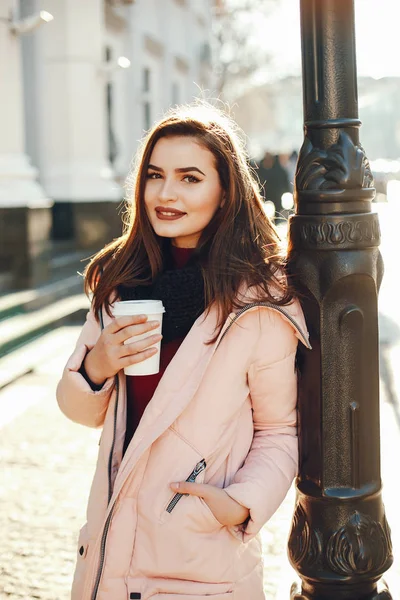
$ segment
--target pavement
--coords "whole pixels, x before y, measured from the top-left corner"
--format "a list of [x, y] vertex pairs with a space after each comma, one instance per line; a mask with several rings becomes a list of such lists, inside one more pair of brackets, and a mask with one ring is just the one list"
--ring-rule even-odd
[[[0, 600], [68, 600], [75, 560], [77, 533], [85, 518], [86, 503], [96, 459], [100, 432], [83, 427], [68, 421], [60, 412], [55, 400], [55, 387], [79, 332], [79, 328], [69, 327], [58, 330], [54, 356], [32, 372], [0, 391], [0, 529], [2, 536], [0, 551]], [[398, 462], [400, 454], [400, 373], [396, 367], [400, 359], [400, 316], [396, 314], [395, 277], [395, 257], [391, 256], [389, 239], [382, 245], [387, 271], [381, 293], [380, 312], [381, 344], [381, 446], [383, 494], [388, 522], [391, 527], [395, 560], [393, 566], [384, 576], [394, 599], [400, 598], [400, 531]], [[287, 561], [286, 546], [293, 510], [295, 494], [293, 487], [281, 506], [263, 530], [262, 534], [265, 562], [265, 590], [267, 600], [288, 600], [290, 587], [297, 577]], [[381, 219], [388, 231], [392, 221], [392, 213], [387, 212]]]

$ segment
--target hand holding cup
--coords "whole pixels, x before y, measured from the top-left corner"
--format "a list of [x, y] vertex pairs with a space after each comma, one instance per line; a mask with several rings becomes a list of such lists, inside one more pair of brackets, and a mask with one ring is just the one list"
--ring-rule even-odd
[[121, 370], [144, 361], [158, 353], [159, 349], [153, 345], [160, 343], [162, 336], [154, 330], [160, 330], [160, 321], [150, 320], [147, 315], [118, 316], [108, 325], [104, 329], [95, 345], [85, 358], [85, 369], [90, 379], [96, 384], [101, 384], [108, 378], [113, 376]]

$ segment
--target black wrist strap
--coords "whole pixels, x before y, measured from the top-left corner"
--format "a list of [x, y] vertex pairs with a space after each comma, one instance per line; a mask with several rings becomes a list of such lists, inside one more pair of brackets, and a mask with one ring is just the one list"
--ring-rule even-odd
[[[100, 384], [96, 384], [92, 382], [85, 369], [84, 362], [86, 355], [82, 362], [81, 366], [78, 372], [80, 373], [89, 385], [93, 391], [100, 391], [103, 387], [105, 382], [104, 382]], [[98, 312], [99, 320], [102, 331], [104, 328], [104, 323], [102, 311], [101, 307]]]
[[84, 365], [84, 361], [82, 361], [81, 368], [80, 366], [79, 372], [83, 377], [89, 385], [93, 391], [100, 391], [103, 387], [105, 382], [104, 382], [100, 384], [96, 384], [92, 382], [85, 369]]

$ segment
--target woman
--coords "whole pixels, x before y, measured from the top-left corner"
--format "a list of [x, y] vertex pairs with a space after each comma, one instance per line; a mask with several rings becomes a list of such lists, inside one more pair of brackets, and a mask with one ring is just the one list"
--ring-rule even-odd
[[[93, 293], [92, 308], [58, 387], [57, 396], [62, 411], [72, 420], [93, 427], [103, 427], [97, 465], [89, 499], [87, 523], [80, 532], [72, 598], [78, 600], [123, 600], [127, 599], [194, 600], [209, 596], [216, 600], [260, 600], [264, 599], [260, 530], [283, 500], [297, 471], [295, 354], [299, 339], [308, 346], [303, 315], [285, 280], [276, 233], [264, 213], [257, 186], [250, 173], [240, 139], [229, 119], [212, 107], [194, 105], [173, 110], [152, 129], [144, 141], [134, 177], [134, 193], [126, 233], [96, 255], [86, 270], [86, 291]], [[165, 305], [160, 375], [126, 377], [123, 368], [152, 356], [160, 337], [150, 333], [158, 324], [143, 317], [111, 317], [114, 299], [145, 299], [161, 299]], [[147, 337], [124, 346], [124, 340], [147, 332]]]

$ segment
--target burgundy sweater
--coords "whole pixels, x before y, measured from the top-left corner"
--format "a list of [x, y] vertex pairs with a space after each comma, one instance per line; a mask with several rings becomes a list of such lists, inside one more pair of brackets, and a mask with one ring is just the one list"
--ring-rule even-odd
[[[124, 453], [133, 435], [147, 406], [150, 401], [161, 378], [170, 362], [176, 353], [184, 338], [179, 338], [166, 343], [161, 342], [160, 363], [160, 368], [159, 373], [153, 375], [141, 376], [126, 376], [127, 388], [127, 424], [124, 448]], [[171, 245], [174, 264], [175, 269], [183, 268], [187, 263], [193, 253], [193, 249], [183, 248], [178, 248]]]

